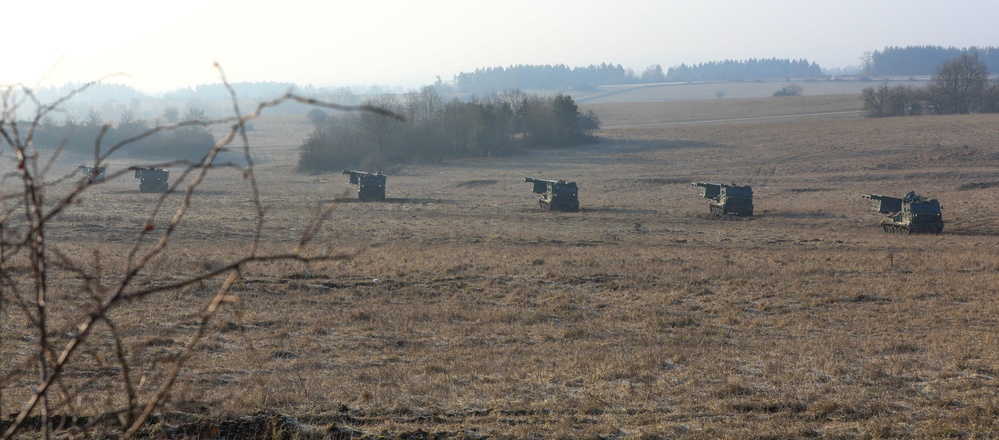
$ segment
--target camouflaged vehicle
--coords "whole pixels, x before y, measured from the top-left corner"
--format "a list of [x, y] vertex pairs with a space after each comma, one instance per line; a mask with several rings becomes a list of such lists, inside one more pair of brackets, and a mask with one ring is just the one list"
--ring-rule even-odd
[[690, 186], [701, 188], [701, 196], [711, 200], [709, 207], [711, 214], [717, 216], [727, 215], [738, 216], [753, 216], [754, 207], [753, 204], [753, 191], [751, 186], [741, 186], [734, 184], [722, 184], [698, 182], [692, 182]]
[[127, 169], [134, 171], [134, 177], [140, 179], [139, 192], [148, 193], [166, 193], [169, 187], [168, 181], [169, 175], [169, 171], [161, 168], [146, 167], [132, 166]]
[[106, 167], [102, 166], [98, 167], [93, 167], [82, 165], [80, 165], [79, 168], [86, 179], [92, 184], [105, 183], [106, 181]]
[[349, 175], [349, 183], [358, 185], [358, 200], [362, 201], [377, 200], [385, 200], [386, 182], [386, 176], [380, 172], [369, 172], [350, 170], [344, 170], [343, 174]]
[[545, 211], [563, 211], [574, 212], [579, 210], [578, 191], [578, 185], [574, 182], [569, 182], [562, 180], [549, 180], [524, 177], [524, 181], [528, 183], [532, 183], [532, 192], [543, 196], [539, 199], [539, 207]]
[[940, 204], [937, 199], [925, 198], [911, 191], [901, 197], [897, 197], [872, 194], [863, 194], [862, 197], [870, 200], [870, 206], [872, 210], [889, 216], [881, 221], [881, 225], [885, 233], [909, 234], [914, 233], [941, 233], [944, 226]]

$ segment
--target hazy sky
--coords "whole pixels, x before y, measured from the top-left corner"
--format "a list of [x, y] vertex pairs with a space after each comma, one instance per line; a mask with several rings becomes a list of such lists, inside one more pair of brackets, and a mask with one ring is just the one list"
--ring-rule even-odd
[[805, 58], [827, 68], [858, 65], [861, 54], [888, 46], [930, 45], [951, 46], [999, 46], [995, 20], [999, 15], [999, 2], [980, 0], [929, 1], [925, 0], [836, 0], [821, 2], [770, 0], [604, 0], [547, 1], [543, 0], [351, 0], [165, 0], [160, 2], [128, 0], [5, 0], [3, 7], [4, 60], [0, 65], [0, 84], [55, 85], [101, 79], [107, 82], [128, 84], [150, 93], [220, 81], [212, 62], [220, 62], [230, 81], [278, 81], [319, 86], [382, 85], [420, 86], [477, 68], [518, 64], [565, 64], [571, 67], [609, 62], [640, 72], [651, 64], [669, 66], [727, 59], [770, 58]]

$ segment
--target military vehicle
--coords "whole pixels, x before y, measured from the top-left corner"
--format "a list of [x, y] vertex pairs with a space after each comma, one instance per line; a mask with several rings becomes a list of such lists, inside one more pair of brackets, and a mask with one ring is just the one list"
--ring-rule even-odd
[[386, 182], [386, 176], [380, 172], [369, 172], [350, 170], [344, 170], [343, 174], [349, 175], [349, 183], [358, 185], [358, 200], [362, 201], [377, 200], [385, 200]]
[[149, 167], [132, 166], [127, 169], [134, 171], [134, 177], [140, 180], [139, 192], [148, 193], [163, 193], [167, 191], [169, 186], [168, 181], [169, 175], [169, 171], [164, 169]]
[[102, 183], [106, 183], [106, 167], [102, 166], [98, 167], [91, 167], [83, 165], [80, 165], [81, 172], [85, 177], [91, 184]]
[[897, 197], [872, 194], [862, 194], [863, 198], [870, 200], [870, 205], [872, 210], [889, 216], [881, 221], [881, 226], [886, 233], [908, 234], [913, 233], [938, 233], [942, 232], [944, 225], [942, 218], [941, 208], [937, 199], [929, 199], [918, 195], [913, 190], [901, 197]]
[[543, 211], [567, 211], [574, 212], [579, 210], [578, 189], [576, 182], [569, 182], [562, 180], [548, 180], [525, 177], [524, 182], [533, 183], [532, 192], [543, 196], [539, 199], [539, 205]]
[[752, 187], [748, 185], [744, 186], [735, 185], [698, 182], [692, 182], [691, 186], [702, 188], [701, 196], [711, 200], [709, 207], [712, 215], [719, 216], [725, 215], [740, 216], [753, 216], [753, 192]]

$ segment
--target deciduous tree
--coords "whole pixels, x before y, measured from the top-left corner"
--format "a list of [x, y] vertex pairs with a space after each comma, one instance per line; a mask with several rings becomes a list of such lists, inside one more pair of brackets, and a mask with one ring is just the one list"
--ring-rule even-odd
[[929, 87], [930, 99], [939, 114], [966, 114], [979, 109], [982, 95], [988, 80], [988, 71], [986, 66], [979, 58], [978, 54], [965, 52], [958, 57], [945, 63], [934, 76]]
[[176, 123], [179, 119], [179, 109], [175, 106], [169, 106], [163, 109], [163, 116], [166, 121], [170, 123]]
[[784, 87], [780, 90], [776, 92], [772, 95], [776, 97], [787, 96], [799, 96], [802, 91], [802, 86], [795, 84], [791, 84]]
[[642, 82], [648, 83], [665, 82], [666, 76], [660, 64], [658, 64], [648, 66], [641, 76]]
[[992, 113], [999, 112], [999, 79], [993, 79], [995, 80], [989, 81], [982, 93], [981, 110], [984, 113]]
[[875, 87], [869, 87], [862, 90], [861, 96], [867, 116], [872, 117], [909, 116], [922, 114], [924, 94], [921, 90], [905, 85], [897, 85], [891, 88], [886, 83]]

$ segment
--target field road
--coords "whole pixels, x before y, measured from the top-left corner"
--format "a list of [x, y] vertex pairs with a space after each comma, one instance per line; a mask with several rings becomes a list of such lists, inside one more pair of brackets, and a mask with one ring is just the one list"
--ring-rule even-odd
[[786, 119], [796, 119], [812, 117], [821, 117], [835, 115], [842, 115], [863, 114], [862, 110], [854, 110], [852, 111], [844, 111], [787, 115], [765, 116], [702, 120], [692, 121], [662, 122], [624, 125], [607, 125], [601, 126], [602, 129], [621, 128], [631, 128], [659, 126], [702, 124], [730, 122], [751, 121]]

